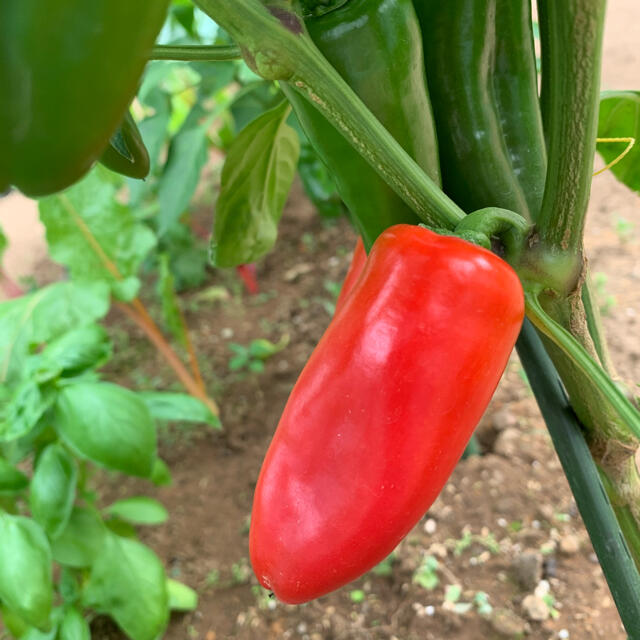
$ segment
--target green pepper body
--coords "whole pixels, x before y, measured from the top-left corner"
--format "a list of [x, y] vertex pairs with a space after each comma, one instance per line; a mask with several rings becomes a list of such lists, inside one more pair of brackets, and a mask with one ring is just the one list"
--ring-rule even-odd
[[150, 159], [140, 133], [131, 114], [128, 110], [120, 126], [111, 138], [107, 147], [100, 156], [100, 163], [113, 171], [132, 178], [142, 179], [148, 175], [150, 167]]
[[0, 10], [0, 191], [12, 184], [30, 196], [45, 195], [65, 188], [81, 177], [99, 157], [122, 120], [137, 89], [137, 84], [167, 11], [168, 0], [1, 0]]
[[[306, 19], [306, 25], [313, 42], [372, 112], [433, 180], [440, 184], [437, 144], [431, 108], [425, 81], [422, 42], [418, 21], [411, 0], [351, 0], [346, 4], [320, 17]], [[352, 220], [369, 248], [380, 233], [393, 224], [421, 222], [417, 216], [351, 146], [335, 128], [304, 98], [290, 87], [283, 85], [286, 95], [292, 103], [304, 130], [317, 152], [334, 177], [340, 195], [351, 212]]]
[[468, 212], [492, 206], [510, 209], [530, 219], [538, 212], [541, 203], [546, 169], [546, 155], [537, 90], [529, 0], [414, 0], [422, 30], [428, 81], [440, 147], [440, 158], [445, 192]]

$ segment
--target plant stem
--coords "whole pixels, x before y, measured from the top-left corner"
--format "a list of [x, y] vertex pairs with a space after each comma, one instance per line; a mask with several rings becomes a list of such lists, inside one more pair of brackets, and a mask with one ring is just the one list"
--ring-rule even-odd
[[640, 636], [640, 576], [625, 539], [620, 535], [620, 528], [580, 428], [580, 425], [570, 407], [558, 376], [532, 325], [526, 320], [517, 346], [522, 362], [548, 428], [567, 478], [624, 625], [630, 640], [638, 640]]
[[379, 122], [318, 50], [306, 32], [303, 21], [296, 13], [283, 7], [281, 2], [267, 2], [267, 7], [259, 0], [195, 0], [196, 4], [228, 32], [241, 46], [247, 63], [263, 78], [287, 82], [307, 99], [344, 135], [346, 139], [428, 225], [452, 229], [464, 216], [464, 212], [431, 180]]
[[214, 401], [200, 388], [164, 337], [142, 303], [137, 299], [130, 305], [119, 301], [116, 305], [144, 331], [148, 338], [165, 359], [189, 394], [201, 400], [210, 410], [214, 415], [219, 416], [219, 409]]
[[615, 369], [611, 360], [605, 336], [600, 313], [597, 303], [590, 272], [588, 269], [586, 273], [586, 278], [582, 288], [581, 294], [588, 330], [601, 363], [603, 367], [610, 376], [615, 376]]
[[242, 58], [241, 49], [235, 45], [214, 45], [210, 46], [200, 45], [185, 45], [181, 46], [165, 45], [156, 45], [153, 49], [150, 58], [152, 60], [202, 61], [228, 61]]
[[534, 293], [527, 292], [525, 296], [527, 315], [536, 328], [554, 342], [572, 361], [575, 366], [580, 370], [585, 381], [591, 381], [604, 396], [618, 418], [640, 440], [640, 415], [626, 397], [597, 362], [594, 361], [588, 353], [572, 335], [556, 322], [545, 312]]
[[[219, 409], [214, 400], [208, 397], [204, 389], [189, 373], [175, 352], [171, 347], [139, 298], [136, 298], [129, 303], [118, 302], [118, 307], [139, 325], [165, 359], [187, 391], [192, 395], [200, 400], [218, 417]], [[106, 253], [89, 227], [75, 209], [72, 203], [65, 195], [61, 193], [60, 200], [89, 245], [99, 258], [106, 270], [118, 281], [122, 281], [123, 277], [117, 266]], [[184, 335], [189, 335], [187, 330]]]
[[189, 360], [190, 368], [197, 385], [201, 392], [205, 394], [205, 385], [201, 373], [197, 357], [189, 329], [182, 309], [178, 307], [177, 311], [180, 323], [182, 326], [182, 333], [184, 337], [184, 344]]
[[606, 0], [538, 0], [542, 53], [542, 112], [548, 151], [548, 165], [546, 187], [538, 225], [543, 249], [552, 252], [568, 252], [581, 260], [583, 230], [590, 192], [596, 143], [603, 32]]

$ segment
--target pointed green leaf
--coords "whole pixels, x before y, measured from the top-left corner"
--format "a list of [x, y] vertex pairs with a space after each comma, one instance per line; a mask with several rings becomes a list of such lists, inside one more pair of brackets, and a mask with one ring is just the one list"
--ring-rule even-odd
[[192, 611], [196, 609], [198, 605], [198, 596], [197, 592], [186, 585], [180, 582], [168, 578], [167, 583], [167, 588], [169, 600], [169, 609], [179, 611]]
[[88, 623], [79, 610], [74, 607], [68, 607], [65, 611], [58, 633], [58, 640], [91, 640], [91, 635]]
[[107, 531], [102, 521], [96, 512], [87, 508], [74, 507], [66, 527], [56, 539], [51, 542], [54, 561], [61, 564], [76, 568], [90, 567], [103, 547]]
[[156, 392], [146, 391], [137, 393], [139, 397], [144, 401], [154, 418], [169, 421], [203, 422], [219, 429], [221, 425], [220, 421], [202, 401], [187, 394], [167, 392]]
[[167, 253], [160, 255], [160, 265], [158, 286], [158, 290], [162, 304], [162, 308], [165, 324], [178, 343], [186, 348], [187, 342], [186, 329], [180, 307], [180, 302], [175, 291], [174, 278], [169, 266], [169, 257]]
[[0, 512], [0, 599], [14, 612], [27, 623], [39, 628], [47, 628], [52, 607], [53, 589], [52, 581], [51, 552], [46, 536], [40, 527], [33, 520]]
[[116, 268], [122, 278], [136, 276], [140, 264], [155, 243], [155, 236], [149, 228], [137, 221], [132, 211], [116, 200], [116, 186], [109, 180], [103, 177], [103, 171], [98, 167], [92, 171], [82, 180], [66, 191], [41, 199], [39, 205], [40, 217], [46, 228], [46, 234], [50, 254], [53, 259], [69, 268], [72, 278], [77, 281], [92, 282], [101, 281], [109, 283], [115, 295], [123, 293], [118, 290], [118, 280], [105, 262], [105, 258]]
[[231, 145], [222, 171], [221, 191], [216, 207], [214, 230], [211, 247], [212, 262], [217, 266], [228, 267], [254, 262], [268, 252], [275, 244], [278, 224], [296, 172], [299, 153], [299, 142], [297, 133], [285, 123], [290, 111], [290, 105], [285, 101], [278, 106], [262, 115], [245, 127]]
[[85, 369], [99, 367], [107, 361], [111, 355], [112, 347], [108, 334], [100, 325], [91, 324], [84, 327], [70, 331], [48, 344], [41, 354], [42, 359], [56, 365], [65, 375], [73, 376], [82, 373]]
[[110, 615], [128, 636], [133, 640], [154, 640], [162, 633], [168, 621], [168, 598], [164, 568], [155, 554], [147, 547], [137, 541], [110, 535], [103, 549], [92, 567], [89, 580], [85, 588], [84, 604], [98, 612]]
[[156, 525], [164, 523], [168, 518], [168, 513], [165, 507], [158, 501], [148, 497], [140, 496], [119, 500], [113, 503], [105, 509], [106, 512], [130, 523], [140, 525]]
[[106, 468], [147, 478], [151, 473], [156, 456], [156, 434], [154, 422], [146, 405], [138, 395], [129, 390], [114, 384], [89, 382], [74, 384], [64, 388], [59, 393], [54, 413], [53, 424], [64, 440], [80, 455]]
[[0, 384], [16, 377], [20, 377], [30, 345], [48, 342], [71, 330], [92, 323], [101, 318], [107, 313], [110, 303], [108, 286], [104, 283], [82, 284], [71, 282], [60, 282], [43, 288], [29, 295], [0, 304]]
[[51, 405], [55, 399], [55, 393], [43, 393], [36, 381], [26, 379], [13, 388], [5, 387], [0, 387], [0, 442], [15, 440], [29, 433], [36, 425], [44, 413]]
[[208, 152], [207, 123], [198, 124], [199, 115], [205, 115], [200, 105], [196, 104], [193, 113], [185, 122], [181, 129], [171, 142], [167, 162], [161, 180], [158, 195], [160, 210], [157, 217], [159, 234], [163, 234], [175, 223], [186, 210], [198, 184], [201, 171], [208, 159]]
[[[628, 154], [610, 169], [616, 178], [632, 190], [640, 193], [640, 91], [617, 91], [615, 92], [603, 92], [601, 97], [598, 130], [598, 138], [606, 138], [633, 137], [636, 141], [635, 145]], [[596, 149], [606, 163], [613, 162], [624, 150], [628, 143], [624, 142], [599, 142]]]
[[0, 458], [0, 494], [5, 492], [12, 493], [21, 491], [28, 486], [29, 482], [28, 477], [3, 458]]
[[75, 497], [77, 476], [77, 468], [74, 460], [60, 445], [54, 444], [47, 447], [39, 457], [31, 483], [30, 496], [30, 506], [33, 518], [39, 523], [51, 538], [57, 538], [66, 526], [72, 510]]
[[156, 458], [150, 479], [157, 486], [170, 486], [172, 483], [172, 478], [171, 473], [166, 463], [161, 458]]

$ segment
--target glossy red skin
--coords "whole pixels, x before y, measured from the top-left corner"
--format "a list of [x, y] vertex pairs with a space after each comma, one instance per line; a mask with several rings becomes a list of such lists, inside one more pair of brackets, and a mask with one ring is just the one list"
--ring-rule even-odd
[[367, 257], [362, 238], [359, 236], [355, 247], [354, 252], [350, 266], [344, 281], [336, 303], [335, 314], [341, 309], [363, 270]]
[[375, 242], [362, 275], [317, 346], [294, 387], [264, 461], [255, 492], [250, 534], [250, 558], [258, 580], [281, 600], [295, 605], [335, 590], [364, 573], [386, 557], [429, 508], [445, 484], [487, 406], [504, 369], [522, 323], [524, 312], [522, 287], [513, 269], [492, 253], [454, 237], [443, 237], [416, 226], [399, 225], [389, 228]]

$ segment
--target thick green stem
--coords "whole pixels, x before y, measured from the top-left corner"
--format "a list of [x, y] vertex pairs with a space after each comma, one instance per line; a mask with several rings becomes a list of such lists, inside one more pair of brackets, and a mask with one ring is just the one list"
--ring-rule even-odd
[[281, 3], [263, 5], [259, 0], [196, 0], [196, 4], [231, 34], [241, 47], [247, 63], [263, 78], [287, 82], [306, 98], [344, 135], [346, 139], [428, 225], [453, 229], [464, 216], [464, 212], [431, 180], [380, 123], [317, 49], [308, 35], [301, 17], [283, 7]]
[[[538, 221], [538, 228], [543, 251], [554, 253], [569, 253], [577, 262], [581, 260], [583, 230], [590, 192], [596, 143], [603, 31], [606, 0], [538, 0], [542, 53], [542, 111], [548, 150], [548, 163], [547, 178], [542, 208]], [[576, 271], [567, 273], [567, 277], [577, 277]]]
[[522, 362], [548, 428], [577, 504], [626, 630], [631, 640], [638, 640], [640, 636], [640, 576], [631, 555], [628, 542], [638, 543], [637, 539], [629, 541], [621, 536], [619, 525], [581, 431], [580, 425], [570, 407], [557, 374], [532, 325], [526, 320], [517, 346]]
[[150, 59], [155, 60], [203, 61], [225, 61], [241, 59], [242, 55], [240, 48], [234, 45], [207, 46], [203, 45], [186, 45], [182, 46], [164, 45], [156, 45], [153, 49]]

